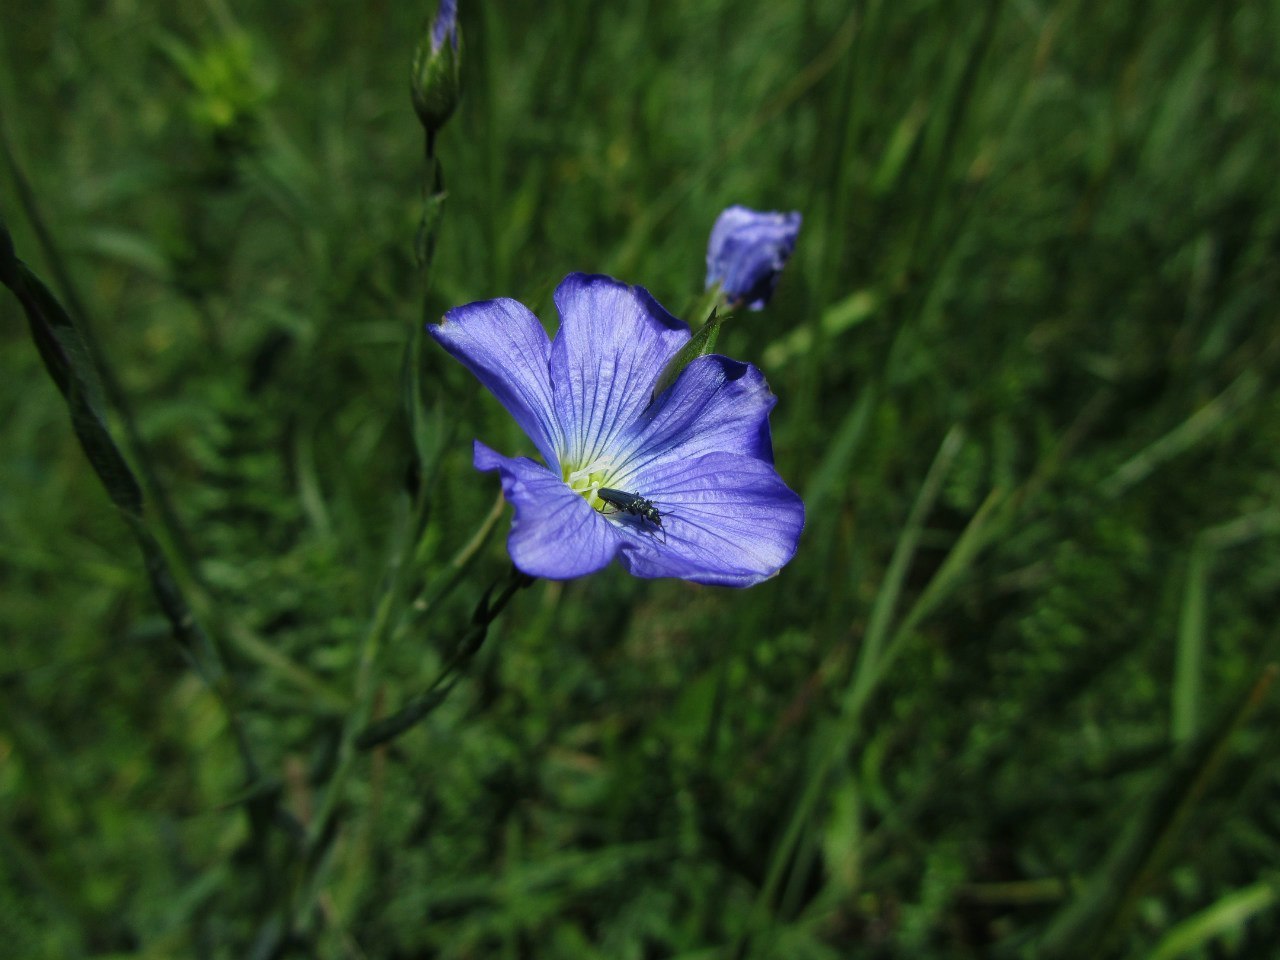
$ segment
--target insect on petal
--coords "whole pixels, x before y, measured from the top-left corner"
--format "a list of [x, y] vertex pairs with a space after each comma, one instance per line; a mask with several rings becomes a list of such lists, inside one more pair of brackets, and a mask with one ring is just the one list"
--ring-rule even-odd
[[667, 361], [689, 337], [688, 330], [641, 289], [604, 277], [575, 274], [565, 278], [555, 294], [563, 325], [550, 345], [533, 315], [512, 300], [493, 300], [451, 310], [432, 333], [506, 405], [541, 450], [548, 467], [527, 458], [507, 458], [476, 441], [474, 459], [476, 469], [500, 472], [504, 494], [516, 511], [507, 547], [517, 568], [528, 575], [563, 580], [592, 573], [618, 559], [629, 572], [641, 577], [680, 577], [697, 583], [746, 587], [773, 576], [793, 557], [804, 522], [804, 506], [774, 470], [767, 419], [775, 400], [758, 369], [714, 354], [689, 362], [676, 381], [654, 400], [651, 390]]
[[804, 505], [767, 462], [721, 453], [714, 453], [694, 459], [669, 461], [641, 478], [644, 492], [661, 513], [662, 540], [637, 534], [626, 536], [621, 561], [632, 574], [645, 577], [679, 577], [700, 583], [747, 587], [774, 576], [794, 555], [804, 523]]

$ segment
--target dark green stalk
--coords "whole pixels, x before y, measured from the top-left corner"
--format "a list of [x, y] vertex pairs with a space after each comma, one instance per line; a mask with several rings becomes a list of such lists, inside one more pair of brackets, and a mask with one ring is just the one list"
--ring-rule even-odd
[[426, 293], [443, 215], [445, 197], [443, 170], [436, 153], [436, 130], [426, 127], [424, 137], [423, 211], [415, 239], [415, 254], [422, 277], [424, 295], [421, 318], [410, 323], [401, 366], [401, 401], [412, 444], [412, 504], [409, 530], [394, 549], [383, 591], [361, 646], [351, 708], [344, 720], [336, 764], [322, 795], [319, 808], [309, 824], [295, 882], [282, 905], [282, 913], [269, 917], [258, 935], [262, 943], [277, 944], [281, 938], [297, 932], [318, 892], [323, 862], [336, 832], [337, 814], [359, 750], [364, 747], [362, 731], [369, 725], [377, 689], [377, 665], [381, 652], [402, 619], [406, 597], [415, 592], [414, 573], [419, 564], [419, 547], [430, 517], [430, 471], [440, 441], [428, 424], [421, 376], [425, 323], [431, 320]]
[[499, 586], [496, 582], [483, 595], [473, 614], [471, 623], [458, 642], [453, 655], [424, 693], [415, 698], [394, 714], [367, 727], [356, 739], [358, 749], [367, 750], [390, 741], [421, 721], [445, 700], [483, 645], [490, 626], [517, 591], [532, 584], [535, 579], [512, 567], [496, 598], [491, 600]]
[[190, 575], [195, 576], [194, 552], [165, 488], [154, 470], [126, 393], [113, 371], [94, 333], [90, 315], [41, 211], [30, 182], [14, 151], [5, 126], [0, 117], [0, 147], [12, 177], [23, 210], [52, 272], [56, 284], [78, 329], [79, 335], [98, 374], [104, 395], [122, 426], [130, 459], [136, 467], [148, 498], [154, 505], [166, 535]]
[[166, 552], [144, 517], [144, 493], [108, 427], [99, 402], [100, 374], [78, 326], [50, 290], [16, 255], [6, 226], [0, 219], [0, 282], [10, 289], [24, 309], [35, 344], [50, 375], [66, 400], [73, 428], [85, 454], [139, 547], [153, 594], [170, 625], [173, 636], [183, 654], [218, 697], [237, 743], [248, 783], [258, 780], [259, 770], [234, 705], [233, 691], [220, 652], [193, 612]]

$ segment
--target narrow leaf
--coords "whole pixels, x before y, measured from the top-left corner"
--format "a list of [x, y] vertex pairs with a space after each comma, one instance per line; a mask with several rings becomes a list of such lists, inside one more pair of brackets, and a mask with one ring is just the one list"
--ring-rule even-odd
[[113, 503], [128, 515], [139, 517], [142, 511], [142, 492], [136, 478], [110, 434], [102, 410], [99, 381], [84, 342], [67, 312], [39, 278], [15, 255], [6, 228], [0, 223], [3, 239], [0, 243], [0, 281], [12, 291], [23, 307], [38, 351], [50, 375], [67, 401], [73, 428], [91, 464], [104, 484]]
[[701, 356], [713, 353], [722, 321], [718, 315], [718, 311], [714, 306], [706, 323], [670, 360], [656, 381], [651, 400], [655, 399], [676, 381], [683, 370], [694, 360]]
[[1237, 931], [1253, 917], [1274, 907], [1280, 899], [1280, 888], [1274, 880], [1264, 880], [1250, 886], [1231, 892], [1203, 910], [1175, 925], [1160, 941], [1146, 960], [1172, 960], [1200, 951], [1215, 939]]

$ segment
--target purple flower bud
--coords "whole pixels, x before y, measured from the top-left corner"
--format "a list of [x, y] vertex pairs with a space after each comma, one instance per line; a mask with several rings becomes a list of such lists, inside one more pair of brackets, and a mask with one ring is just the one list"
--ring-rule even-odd
[[653, 396], [655, 384], [672, 356], [690, 339], [689, 330], [641, 288], [628, 286], [608, 277], [571, 274], [554, 292], [562, 324], [552, 341], [531, 311], [512, 299], [489, 300], [454, 308], [427, 331], [478, 378], [512, 414], [545, 460], [505, 457], [476, 440], [473, 463], [481, 471], [498, 470], [505, 495], [516, 511], [507, 546], [517, 569], [530, 576], [565, 580], [598, 571], [616, 560], [638, 577], [676, 577], [706, 584], [747, 587], [775, 575], [794, 555], [804, 521], [804, 505], [774, 469], [768, 415], [775, 400], [758, 369], [712, 353], [692, 360], [668, 388]]
[[719, 283], [729, 304], [744, 303], [752, 310], [762, 310], [775, 289], [779, 275], [793, 251], [802, 221], [801, 213], [758, 212], [742, 206], [731, 206], [721, 213], [712, 230], [707, 253], [707, 288]]

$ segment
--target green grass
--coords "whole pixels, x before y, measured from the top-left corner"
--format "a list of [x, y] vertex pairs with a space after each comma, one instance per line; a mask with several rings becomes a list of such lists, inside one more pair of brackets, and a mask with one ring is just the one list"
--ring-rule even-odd
[[[1280, 940], [1277, 703], [1266, 666], [1280, 658], [1280, 205], [1274, 162], [1280, 151], [1280, 4], [959, 2], [684, 0], [599, 5], [462, 3], [465, 99], [437, 143], [448, 195], [428, 287], [413, 260], [422, 200], [422, 140], [408, 97], [408, 66], [429, 6], [18, 1], [0, 14], [0, 122], [16, 163], [0, 171], [0, 211], [24, 260], [85, 323], [101, 355], [109, 425], [149, 490], [147, 523], [227, 676], [215, 690], [199, 678], [154, 599], [131, 532], [89, 467], [15, 298], [0, 295], [0, 640], [0, 930], [14, 956], [758, 958], [1257, 958]], [[743, 593], [605, 573], [517, 591], [451, 695], [401, 737], [371, 753], [351, 749], [361, 720], [387, 717], [427, 691], [507, 564], [495, 479], [470, 469], [473, 436], [509, 453], [532, 451], [508, 416], [456, 362], [426, 343], [420, 437], [428, 521], [418, 544], [406, 479], [414, 448], [400, 404], [403, 347], [420, 320], [470, 300], [512, 295], [554, 321], [550, 290], [569, 271], [613, 272], [680, 313], [698, 297], [710, 223], [731, 202], [805, 213], [800, 243], [771, 306], [727, 323], [717, 349], [761, 365], [779, 401], [772, 420], [778, 468], [809, 508], [799, 554], [778, 578]]]

